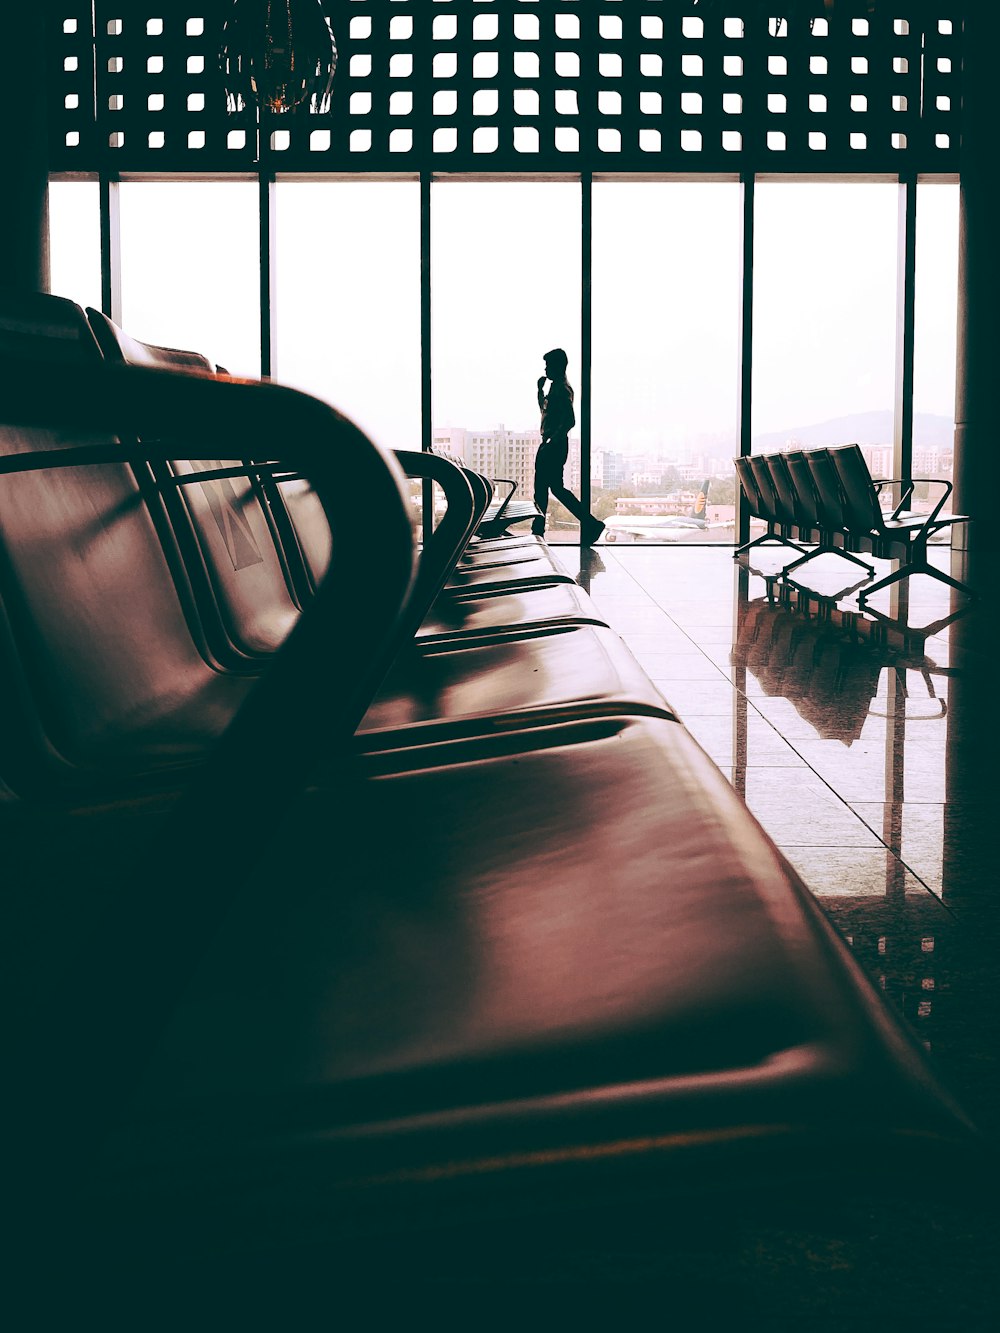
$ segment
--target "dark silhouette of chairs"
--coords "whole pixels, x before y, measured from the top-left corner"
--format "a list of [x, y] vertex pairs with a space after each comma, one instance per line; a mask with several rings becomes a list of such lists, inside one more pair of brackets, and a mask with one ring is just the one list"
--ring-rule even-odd
[[[874, 566], [861, 558], [859, 552], [883, 559], [901, 559], [901, 568], [861, 590], [858, 603], [863, 607], [873, 594], [916, 573], [925, 573], [959, 591], [971, 593], [967, 586], [930, 564], [927, 549], [930, 538], [950, 525], [967, 520], [966, 516], [941, 513], [952, 487], [950, 481], [936, 480], [943, 492], [926, 515], [906, 510], [916, 479], [907, 483], [874, 481], [857, 444], [781, 454], [757, 455], [733, 460], [750, 512], [768, 525], [766, 533], [736, 550], [737, 556], [766, 541], [783, 543], [798, 551], [798, 556], [782, 566], [777, 576], [785, 579], [817, 556], [832, 552], [874, 576]], [[886, 485], [903, 485], [900, 502], [888, 514], [880, 507], [880, 493]], [[799, 543], [812, 543], [812, 549], [806, 550]]]
[[[766, 1188], [797, 1197], [805, 1169], [812, 1183], [926, 1170], [930, 1143], [953, 1170], [976, 1143], [972, 1131], [787, 864], [612, 631], [565, 610], [590, 604], [578, 585], [511, 580], [501, 591], [456, 594], [514, 612], [512, 622], [420, 644], [415, 622], [449, 594], [480, 501], [460, 468], [421, 455], [414, 474], [441, 485], [454, 512], [428, 563], [419, 562], [403, 468], [332, 408], [289, 389], [103, 362], [78, 308], [40, 297], [0, 307], [0, 785], [8, 890], [30, 920], [15, 1002], [23, 1019], [11, 1057], [20, 1183], [53, 1257], [52, 1209], [68, 1201], [70, 1243], [129, 1263], [132, 1257], [293, 1256], [302, 1247], [555, 1209], [635, 1207]], [[166, 484], [205, 452], [211, 465], [186, 486], [218, 481], [217, 455], [240, 462], [243, 478], [307, 477], [330, 528], [332, 558], [283, 642], [232, 670], [213, 657], [175, 527], [191, 517], [138, 479], [149, 468]], [[523, 619], [537, 592], [560, 601], [562, 619]], [[229, 560], [228, 549], [205, 541], [196, 558]]]
[[[928, 559], [927, 549], [930, 539], [937, 533], [954, 524], [969, 521], [966, 515], [942, 514], [942, 509], [953, 488], [949, 481], [931, 479], [932, 484], [941, 487], [941, 494], [927, 514], [909, 513], [905, 508], [912, 495], [914, 485], [920, 478], [901, 483], [895, 481], [874, 483], [858, 445], [847, 445], [828, 451], [840, 483], [844, 504], [844, 526], [849, 536], [878, 558], [900, 558], [900, 568], [865, 588], [858, 598], [861, 606], [875, 593], [920, 572], [970, 596], [972, 592], [965, 584], [933, 566]], [[889, 514], [884, 513], [879, 504], [880, 486], [903, 484], [901, 500]]]

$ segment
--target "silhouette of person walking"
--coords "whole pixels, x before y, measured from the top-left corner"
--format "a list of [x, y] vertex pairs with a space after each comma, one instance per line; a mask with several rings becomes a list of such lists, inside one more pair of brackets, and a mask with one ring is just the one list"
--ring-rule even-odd
[[[564, 484], [563, 473], [568, 455], [568, 436], [576, 421], [573, 405], [574, 393], [567, 379], [568, 356], [562, 348], [555, 348], [544, 355], [545, 374], [537, 380], [537, 397], [541, 415], [541, 443], [535, 459], [534, 500], [540, 512], [532, 524], [532, 533], [544, 536], [548, 497], [550, 493], [580, 522], [581, 544], [589, 545], [596, 541], [606, 526], [586, 510]], [[548, 394], [544, 392], [546, 380], [552, 382]]]

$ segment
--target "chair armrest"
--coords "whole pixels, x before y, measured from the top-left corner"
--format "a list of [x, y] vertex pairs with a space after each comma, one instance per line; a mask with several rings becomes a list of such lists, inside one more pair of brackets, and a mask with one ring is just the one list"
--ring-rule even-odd
[[400, 467], [408, 476], [436, 482], [444, 493], [447, 507], [444, 516], [425, 541], [418, 565], [417, 578], [401, 625], [400, 648], [412, 638], [434, 600], [450, 576], [473, 534], [476, 518], [475, 495], [462, 466], [440, 455], [424, 452], [397, 450], [395, 454]]
[[514, 494], [518, 485], [514, 479], [493, 477], [489, 479], [492, 484], [508, 485], [510, 488], [507, 494], [502, 501], [495, 515], [493, 515], [491, 521], [495, 521], [501, 518]]
[[[71, 438], [124, 435], [129, 444], [11, 455], [3, 470], [42, 466], [58, 453], [64, 462], [146, 463], [170, 458], [273, 457], [277, 440], [291, 468], [309, 477], [328, 514], [334, 536], [334, 557], [314, 597], [199, 770], [191, 776], [142, 862], [141, 891], [111, 894], [108, 914], [96, 913], [90, 938], [80, 941], [76, 962], [39, 1002], [19, 1075], [32, 1090], [23, 1138], [25, 1160], [70, 1199], [89, 1171], [97, 1147], [133, 1090], [185, 986], [261, 855], [254, 824], [276, 825], [322, 759], [346, 765], [350, 739], [388, 665], [413, 578], [413, 542], [401, 469], [333, 407], [281, 386], [118, 366], [21, 364], [11, 357], [0, 380], [0, 421], [4, 426], [73, 433]], [[67, 1117], [58, 1089], [74, 1088], [73, 1117]], [[378, 514], [379, 541], [370, 541], [371, 513]]]

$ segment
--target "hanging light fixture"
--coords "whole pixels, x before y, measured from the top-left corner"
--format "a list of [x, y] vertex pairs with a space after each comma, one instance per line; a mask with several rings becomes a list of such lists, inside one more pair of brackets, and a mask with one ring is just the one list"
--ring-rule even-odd
[[330, 22], [323, 9], [322, 0], [234, 0], [223, 29], [220, 60], [230, 112], [250, 106], [281, 114], [307, 103], [314, 112], [325, 113], [330, 109], [332, 85], [337, 61], [337, 50]]

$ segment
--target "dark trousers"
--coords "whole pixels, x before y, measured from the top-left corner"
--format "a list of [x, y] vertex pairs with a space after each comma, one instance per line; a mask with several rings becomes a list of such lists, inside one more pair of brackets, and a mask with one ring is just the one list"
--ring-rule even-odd
[[533, 522], [533, 530], [540, 533], [544, 531], [549, 492], [582, 524], [588, 516], [578, 499], [564, 485], [563, 472], [568, 456], [568, 440], [551, 441], [541, 445], [535, 458], [534, 489], [534, 501], [542, 516]]

